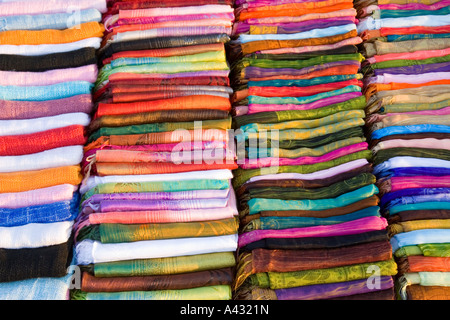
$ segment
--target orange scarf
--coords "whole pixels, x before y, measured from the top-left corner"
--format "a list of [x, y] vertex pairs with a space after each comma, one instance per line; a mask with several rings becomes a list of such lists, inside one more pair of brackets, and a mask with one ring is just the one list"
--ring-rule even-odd
[[58, 44], [76, 42], [84, 39], [97, 37], [101, 38], [105, 30], [103, 25], [97, 22], [87, 22], [72, 28], [61, 30], [48, 29], [36, 31], [24, 30], [16, 30], [0, 32], [0, 45], [29, 45], [52, 44]]

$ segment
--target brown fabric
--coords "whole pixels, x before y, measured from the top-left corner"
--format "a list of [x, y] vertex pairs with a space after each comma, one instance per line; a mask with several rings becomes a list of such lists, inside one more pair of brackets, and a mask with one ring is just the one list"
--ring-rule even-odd
[[347, 214], [373, 206], [379, 205], [379, 198], [375, 195], [365, 199], [361, 200], [351, 204], [347, 206], [337, 208], [322, 210], [313, 211], [311, 210], [297, 210], [275, 211], [263, 211], [258, 214], [246, 215], [241, 216], [241, 225], [245, 225], [251, 221], [258, 218], [268, 216], [276, 216], [283, 217], [290, 216], [309, 217], [324, 218], [341, 215]]
[[338, 248], [322, 249], [300, 250], [278, 250], [256, 249], [251, 252], [246, 252], [242, 253], [239, 259], [235, 284], [235, 289], [239, 288], [244, 282], [246, 278], [252, 274], [268, 272], [288, 272], [330, 268], [345, 266], [370, 262], [383, 261], [388, 260], [392, 258], [392, 248], [389, 241], [380, 241], [354, 245]]
[[313, 46], [331, 44], [336, 43], [342, 41], [346, 39], [352, 38], [357, 36], [357, 30], [353, 30], [343, 34], [338, 35], [319, 38], [312, 38], [297, 40], [268, 40], [254, 41], [240, 44], [242, 50], [242, 54], [245, 55], [258, 51], [276, 49], [285, 48], [289, 48], [307, 46]]
[[411, 285], [406, 288], [407, 299], [410, 300], [450, 300], [450, 287], [432, 286]]
[[393, 224], [406, 221], [420, 220], [435, 219], [450, 219], [450, 210], [411, 210], [409, 211], [403, 211], [396, 214], [388, 217], [388, 223]]
[[86, 272], [83, 273], [81, 286], [81, 290], [85, 292], [113, 292], [136, 291], [167, 290], [175, 290], [217, 285], [231, 285], [233, 276], [232, 268], [224, 268], [215, 270], [196, 272], [185, 274], [177, 274], [161, 276], [143, 276], [102, 278], [93, 276]]

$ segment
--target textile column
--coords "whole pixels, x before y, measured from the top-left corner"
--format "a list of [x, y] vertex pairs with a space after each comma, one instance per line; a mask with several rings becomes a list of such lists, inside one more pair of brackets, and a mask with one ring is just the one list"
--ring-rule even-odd
[[450, 230], [449, 210], [450, 206], [450, 157], [450, 110], [449, 105], [450, 83], [450, 44], [449, 40], [450, 20], [449, 1], [416, 1], [385, 0], [381, 1], [355, 1], [358, 12], [358, 32], [365, 41], [361, 48], [366, 58], [363, 64], [364, 80], [364, 93], [367, 99], [367, 109], [366, 127], [371, 149], [374, 155], [373, 162], [381, 197], [380, 204], [383, 216], [389, 221], [389, 234], [395, 258], [398, 264], [398, 274], [396, 278], [396, 295], [399, 300], [448, 300], [450, 296], [449, 280]]
[[81, 188], [80, 215], [76, 222], [75, 243], [76, 261], [82, 272], [81, 288], [70, 291], [72, 300], [230, 300], [238, 234], [237, 205], [231, 183], [232, 171], [237, 168], [230, 131], [232, 120], [230, 115], [232, 90], [229, 78], [230, 69], [226, 57], [225, 46], [231, 35], [234, 13], [230, 0], [172, 0], [168, 1], [111, 1], [103, 18], [106, 31], [99, 53], [100, 68], [94, 91], [94, 111], [89, 128], [83, 163], [84, 179]]
[[77, 217], [80, 197], [79, 188], [82, 178], [80, 165], [83, 157], [83, 147], [86, 141], [85, 129], [89, 124], [93, 105], [91, 93], [98, 74], [96, 51], [100, 46], [104, 28], [101, 23], [102, 13], [106, 12], [106, 0], [77, 1], [65, 0], [42, 1], [37, 0], [28, 2], [3, 1], [0, 5], [0, 259], [0, 300], [69, 300], [69, 289], [78, 282], [80, 273], [73, 264], [73, 226]]
[[229, 48], [233, 89], [233, 123], [236, 130], [238, 165], [233, 182], [237, 196], [240, 221], [238, 266], [233, 288], [235, 299], [262, 300], [364, 300], [394, 300], [394, 276], [397, 270], [388, 236], [387, 221], [380, 213], [378, 190], [370, 162], [372, 155], [364, 134], [366, 99], [362, 92], [363, 76], [360, 70], [363, 57], [356, 47], [363, 42], [357, 33], [356, 14], [352, 1], [255, 1], [237, 0], [235, 6], [236, 19]]

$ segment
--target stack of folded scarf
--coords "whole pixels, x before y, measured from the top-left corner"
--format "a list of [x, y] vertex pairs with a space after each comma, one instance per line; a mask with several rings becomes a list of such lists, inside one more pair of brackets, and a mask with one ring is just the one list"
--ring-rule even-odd
[[232, 92], [229, 81], [229, 67], [226, 59], [225, 44], [230, 38], [234, 14], [230, 0], [112, 1], [103, 20], [107, 31], [98, 54], [102, 65], [95, 89], [95, 112], [89, 128], [83, 168], [86, 176], [81, 188], [81, 211], [76, 228], [75, 247], [77, 262], [82, 271], [81, 290], [73, 290], [71, 296], [75, 300], [166, 300], [205, 299], [228, 300], [232, 298], [231, 291], [238, 227], [235, 195], [231, 186], [232, 170], [237, 168], [234, 153], [230, 152], [231, 104], [230, 99]]
[[399, 0], [355, 1], [359, 19], [358, 30], [365, 42], [362, 47], [366, 58], [362, 70], [365, 75], [364, 90], [367, 100], [367, 133], [374, 156], [373, 163], [380, 190], [382, 214], [388, 219], [391, 242], [399, 271], [396, 278], [397, 298], [407, 300], [433, 300], [450, 298], [450, 282], [448, 258], [450, 254], [450, 222], [449, 218], [450, 190], [450, 109], [449, 105], [450, 91], [450, 0], [433, 0], [412, 2]]
[[235, 287], [235, 299], [319, 300], [324, 299], [394, 299], [393, 276], [397, 273], [388, 237], [386, 219], [380, 216], [375, 176], [371, 172], [371, 153], [363, 133], [366, 100], [362, 93], [362, 75], [358, 73], [362, 59], [356, 46], [363, 41], [358, 37], [355, 21], [356, 12], [351, 1], [283, 1], [241, 0], [236, 3], [236, 21], [229, 54], [232, 61], [232, 79], [235, 92], [233, 99], [239, 169], [235, 171], [234, 186], [237, 194], [240, 214], [239, 257]]
[[80, 165], [83, 157], [83, 147], [86, 140], [84, 131], [90, 122], [90, 113], [93, 107], [91, 92], [98, 74], [95, 51], [99, 48], [104, 29], [101, 23], [102, 12], [106, 12], [106, 2], [102, 0], [76, 1], [57, 0], [33, 1], [3, 1], [0, 6], [0, 300], [67, 300], [73, 272], [69, 268], [72, 258], [72, 228], [78, 212], [79, 198], [78, 188], [82, 178]]

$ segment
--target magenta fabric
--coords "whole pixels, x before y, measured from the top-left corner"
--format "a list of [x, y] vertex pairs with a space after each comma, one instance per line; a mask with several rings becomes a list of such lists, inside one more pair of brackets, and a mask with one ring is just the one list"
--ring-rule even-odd
[[239, 235], [238, 246], [241, 248], [253, 242], [268, 238], [295, 238], [318, 237], [341, 236], [361, 233], [384, 229], [388, 226], [386, 218], [381, 217], [368, 217], [330, 226], [319, 226], [300, 228], [295, 228], [279, 230], [255, 230]]

